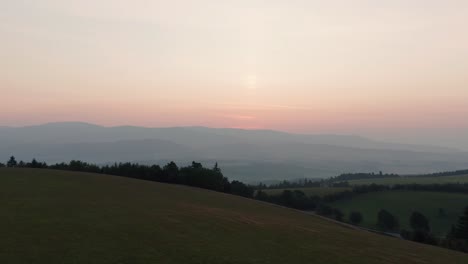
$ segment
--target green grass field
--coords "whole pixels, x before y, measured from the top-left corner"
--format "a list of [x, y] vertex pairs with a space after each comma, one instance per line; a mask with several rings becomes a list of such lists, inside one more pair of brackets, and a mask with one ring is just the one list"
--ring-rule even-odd
[[405, 184], [433, 184], [456, 183], [468, 183], [468, 175], [461, 175], [459, 176], [453, 176], [431, 177], [407, 177], [391, 178], [369, 179], [354, 180], [348, 181], [352, 185], [366, 185], [374, 183], [382, 185]]
[[317, 187], [311, 187], [307, 188], [299, 188], [279, 189], [268, 189], [262, 190], [269, 195], [276, 195], [280, 194], [285, 190], [299, 190], [303, 192], [307, 195], [310, 196], [314, 196], [314, 195], [322, 197], [329, 194], [350, 190], [353, 188], [339, 187], [327, 188]]
[[452, 251], [347, 228], [307, 214], [235, 196], [182, 186], [162, 184], [112, 176], [57, 171], [26, 169], [0, 169], [0, 263], [61, 263], [133, 263], [274, 263], [357, 263], [468, 263], [468, 255]]
[[[468, 204], [468, 195], [464, 194], [452, 193], [412, 191], [388, 191], [384, 192], [377, 192], [358, 195], [350, 200], [337, 201], [331, 205], [342, 210], [347, 216], [351, 210], [362, 212], [364, 219], [363, 226], [374, 228], [377, 220], [377, 214], [380, 209], [384, 209], [398, 217], [401, 227], [409, 230], [409, 219], [412, 212], [416, 210], [422, 213], [429, 219], [431, 228], [436, 235], [442, 235], [449, 231], [452, 224], [456, 223], [463, 210]], [[439, 208], [443, 208], [446, 214], [444, 217], [439, 216]]]

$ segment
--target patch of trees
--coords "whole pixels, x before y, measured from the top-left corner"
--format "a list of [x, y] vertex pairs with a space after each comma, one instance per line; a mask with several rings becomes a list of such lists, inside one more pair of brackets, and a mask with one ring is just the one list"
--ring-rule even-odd
[[378, 173], [373, 173], [375, 172], [369, 173], [350, 173], [342, 174], [338, 176], [334, 177], [331, 178], [331, 181], [346, 181], [364, 179], [369, 179], [388, 178], [396, 178], [400, 177], [399, 175], [395, 174], [385, 174], [381, 171]]
[[463, 212], [459, 219], [457, 224], [452, 226], [452, 228], [445, 238], [438, 238], [432, 235], [428, 219], [422, 214], [418, 212], [413, 212], [410, 218], [410, 225], [413, 231], [402, 230], [401, 234], [403, 238], [417, 242], [428, 244], [441, 246], [443, 247], [468, 253], [468, 207], [466, 207]]
[[349, 217], [349, 222], [353, 224], [354, 225], [358, 225], [363, 222], [363, 217], [361, 213], [356, 211], [351, 211]]
[[438, 245], [439, 243], [438, 239], [430, 232], [431, 230], [429, 225], [429, 221], [421, 212], [414, 211], [410, 217], [410, 223], [411, 231], [405, 230], [401, 230], [401, 236], [406, 239], [421, 243], [433, 245]]
[[6, 164], [8, 164], [5, 166], [10, 167], [16, 167], [18, 164], [14, 156], [11, 156], [9, 160], [8, 160]]
[[343, 200], [350, 199], [357, 195], [374, 192], [389, 191], [407, 190], [408, 191], [423, 191], [438, 192], [461, 193], [468, 193], [468, 183], [449, 183], [447, 184], [404, 184], [399, 184], [391, 186], [389, 185], [379, 185], [375, 184], [365, 185], [359, 185], [355, 186], [350, 190], [329, 194], [324, 196], [323, 200], [328, 203], [334, 202], [339, 200]]
[[105, 174], [166, 183], [186, 185], [196, 187], [252, 198], [254, 191], [252, 187], [238, 181], [234, 181], [230, 182], [222, 173], [217, 163], [213, 168], [206, 168], [200, 163], [194, 162], [189, 166], [179, 168], [174, 162], [170, 162], [161, 168], [159, 165], [152, 165], [148, 166], [135, 163], [117, 163], [110, 165], [100, 166], [77, 160], [70, 161], [69, 163], [60, 163], [52, 165], [48, 165], [43, 162], [39, 162], [34, 159], [30, 162], [16, 161], [15, 157], [11, 157], [7, 163], [7, 167], [37, 168], [85, 172]]
[[317, 206], [321, 201], [320, 197], [316, 196], [308, 196], [303, 192], [299, 190], [284, 190], [281, 194], [275, 195], [269, 195], [265, 192], [261, 190], [258, 190], [255, 195], [255, 199], [288, 207], [300, 210], [304, 210], [308, 211], [315, 210]]
[[336, 208], [334, 208], [326, 204], [322, 203], [321, 203], [317, 206], [316, 213], [319, 215], [336, 220], [342, 222], [344, 222], [345, 215], [340, 209]]
[[391, 187], [384, 185], [371, 184], [369, 185], [361, 185], [353, 187], [351, 190], [347, 190], [345, 191], [328, 194], [324, 196], [323, 197], [323, 201], [327, 203], [330, 203], [341, 200], [345, 200], [350, 199], [357, 195], [372, 192], [374, 192], [390, 190]]
[[386, 210], [383, 209], [378, 212], [377, 218], [377, 222], [376, 226], [383, 231], [390, 231], [395, 232], [393, 231], [398, 231], [399, 225], [398, 219], [396, 217]]
[[236, 195], [245, 197], [249, 198], [253, 197], [254, 193], [254, 189], [251, 187], [239, 181], [232, 181], [230, 185], [224, 185], [230, 188], [228, 189], [230, 190], [226, 190], [226, 192]]
[[261, 183], [255, 187], [258, 189], [286, 189], [299, 188], [320, 187], [324, 185], [326, 181], [322, 179], [321, 180], [307, 179], [300, 179], [302, 180], [293, 181], [289, 181], [285, 180], [279, 183], [275, 184], [266, 185], [262, 183]]
[[413, 176], [410, 177], [437, 177], [450, 176], [467, 175], [468, 175], [468, 169], [466, 170], [460, 170], [452, 171], [440, 172], [428, 174], [424, 174]]
[[303, 192], [299, 190], [284, 190], [281, 194], [269, 195], [265, 192], [261, 190], [258, 190], [254, 198], [258, 200], [300, 210], [309, 211], [315, 211], [317, 214], [340, 221], [344, 221], [345, 217], [344, 213], [338, 209], [333, 207], [329, 206], [325, 200], [319, 196], [314, 195], [312, 196], [308, 196]]
[[468, 193], [468, 183], [448, 183], [444, 184], [398, 184], [391, 186], [390, 190], [402, 190], [423, 191], [439, 192], [460, 193]]
[[[34, 158], [31, 162], [27, 162], [21, 161], [18, 162], [14, 156], [11, 156], [7, 162], [6, 165], [6, 167], [19, 167], [38, 168], [46, 168], [48, 167], [46, 163], [40, 162], [39, 162], [35, 159]], [[0, 162], [0, 167], [5, 167], [5, 165], [1, 163]]]
[[468, 207], [466, 207], [462, 215], [460, 216], [457, 224], [453, 226], [451, 231], [445, 240], [442, 241], [442, 246], [452, 249], [468, 253]]

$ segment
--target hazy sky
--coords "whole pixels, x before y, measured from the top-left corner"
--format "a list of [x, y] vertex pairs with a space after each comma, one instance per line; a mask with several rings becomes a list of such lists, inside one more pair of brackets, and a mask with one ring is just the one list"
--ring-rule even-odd
[[59, 121], [83, 121], [107, 125], [179, 126], [184, 125], [198, 125], [222, 127], [264, 128], [313, 133], [352, 133], [392, 139], [409, 139], [426, 130], [426, 137], [440, 140], [468, 131], [468, 0], [240, 0], [153, 1], [135, 0], [0, 0], [0, 125], [23, 125]]

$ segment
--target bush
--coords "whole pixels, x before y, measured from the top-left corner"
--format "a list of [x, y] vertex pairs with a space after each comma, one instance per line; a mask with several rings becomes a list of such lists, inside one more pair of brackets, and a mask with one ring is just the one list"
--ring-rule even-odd
[[398, 230], [399, 224], [397, 218], [387, 211], [382, 209], [382, 210], [379, 211], [378, 216], [377, 226], [381, 229], [385, 231], [394, 231]]
[[349, 216], [349, 219], [350, 223], [355, 224], [353, 225], [358, 225], [363, 221], [363, 217], [361, 213], [356, 211], [352, 211]]

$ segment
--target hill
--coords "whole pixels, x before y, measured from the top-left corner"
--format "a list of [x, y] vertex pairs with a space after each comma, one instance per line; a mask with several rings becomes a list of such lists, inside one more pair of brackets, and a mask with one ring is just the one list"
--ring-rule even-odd
[[467, 263], [468, 255], [443, 249], [396, 239], [347, 228], [307, 214], [239, 197], [193, 188], [149, 182], [113, 176], [71, 172], [28, 169], [4, 169], [0, 170], [0, 202], [2, 206], [0, 213], [0, 263], [206, 263], [433, 263]]

